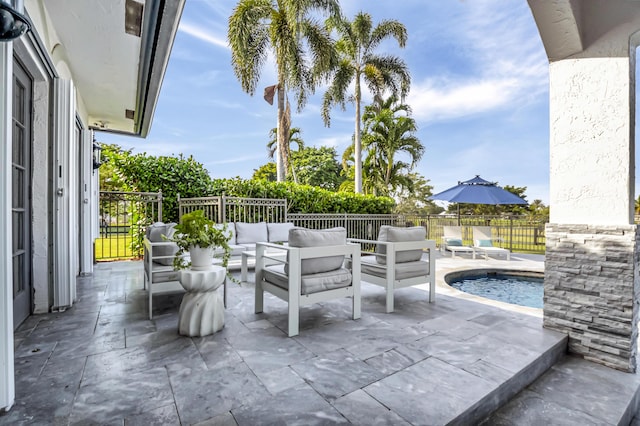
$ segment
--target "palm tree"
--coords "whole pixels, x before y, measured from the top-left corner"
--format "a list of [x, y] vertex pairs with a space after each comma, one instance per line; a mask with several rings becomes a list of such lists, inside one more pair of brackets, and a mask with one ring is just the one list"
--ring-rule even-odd
[[[277, 86], [278, 129], [288, 129], [289, 116], [285, 111], [285, 93], [291, 88], [296, 94], [299, 111], [303, 108], [309, 93], [313, 93], [315, 86], [325, 78], [336, 62], [335, 50], [328, 30], [308, 15], [316, 12], [326, 14], [333, 19], [339, 19], [340, 15], [338, 0], [240, 0], [229, 19], [228, 38], [232, 53], [232, 66], [243, 90], [253, 96], [270, 48], [276, 60]], [[288, 131], [279, 131], [278, 136], [278, 150], [279, 154], [278, 181], [284, 181], [287, 160], [284, 156]]]
[[[378, 95], [387, 90], [404, 98], [409, 91], [410, 83], [410, 76], [407, 66], [403, 60], [393, 55], [378, 55], [374, 52], [383, 40], [392, 37], [398, 42], [399, 47], [403, 48], [407, 40], [407, 31], [403, 24], [395, 20], [383, 20], [374, 29], [370, 14], [359, 12], [352, 21], [331, 19], [328, 20], [329, 27], [336, 30], [341, 38], [335, 43], [340, 59], [329, 87], [323, 98], [322, 115], [326, 126], [330, 125], [330, 109], [338, 104], [344, 111], [346, 100], [355, 102], [355, 192], [362, 193], [362, 180], [361, 108], [361, 84], [363, 79], [369, 90]], [[347, 96], [347, 90], [352, 81], [356, 85], [353, 95]]]
[[[369, 191], [375, 195], [388, 195], [401, 189], [405, 188], [412, 189], [412, 180], [409, 174], [421, 158], [424, 152], [424, 147], [415, 135], [417, 128], [415, 120], [409, 116], [410, 108], [406, 105], [397, 102], [397, 98], [393, 95], [385, 100], [378, 97], [372, 106], [366, 106], [364, 116], [363, 147], [367, 154], [365, 159], [363, 168], [367, 170]], [[397, 155], [402, 153], [409, 158], [409, 162], [397, 160]]]
[[[289, 129], [289, 136], [287, 139], [284, 152], [284, 158], [291, 159], [291, 142], [296, 143], [299, 153], [304, 147], [304, 142], [301, 136], [301, 128], [294, 127]], [[277, 128], [272, 128], [269, 133], [270, 140], [267, 144], [268, 157], [273, 160], [277, 148], [278, 140], [277, 133]], [[295, 183], [298, 183], [292, 161], [287, 161], [289, 168], [285, 169], [288, 173], [289, 169], [293, 176]]]

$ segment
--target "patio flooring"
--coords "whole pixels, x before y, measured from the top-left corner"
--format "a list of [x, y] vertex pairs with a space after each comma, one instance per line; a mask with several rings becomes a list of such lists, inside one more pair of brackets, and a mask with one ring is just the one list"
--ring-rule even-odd
[[[0, 414], [0, 424], [206, 425], [339, 424], [386, 425], [475, 424], [504, 403], [511, 401], [491, 416], [486, 424], [615, 424], [625, 408], [615, 401], [634, 399], [638, 385], [637, 375], [625, 374], [567, 356], [516, 397], [517, 393], [557, 361], [566, 346], [565, 336], [542, 328], [541, 311], [485, 301], [453, 290], [441, 281], [446, 272], [458, 269], [492, 267], [543, 270], [542, 257], [513, 254], [512, 261], [438, 258], [438, 291], [436, 303], [428, 303], [427, 286], [396, 290], [395, 313], [385, 314], [383, 288], [362, 283], [362, 319], [350, 320], [350, 300], [344, 299], [306, 307], [301, 312], [299, 337], [286, 337], [286, 303], [266, 294], [264, 314], [253, 314], [253, 275], [242, 286], [230, 283], [224, 330], [208, 337], [192, 338], [177, 335], [177, 315], [181, 295], [159, 296], [154, 301], [154, 320], [148, 320], [141, 262], [115, 262], [96, 265], [94, 276], [78, 279], [78, 301], [65, 312], [30, 316], [15, 334], [16, 403], [8, 413]], [[612, 398], [623, 391], [627, 398]], [[611, 406], [617, 414], [607, 418]]]

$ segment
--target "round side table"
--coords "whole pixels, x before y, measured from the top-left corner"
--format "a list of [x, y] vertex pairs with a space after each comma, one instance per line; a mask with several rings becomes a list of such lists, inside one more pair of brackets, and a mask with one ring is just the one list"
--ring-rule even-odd
[[179, 321], [178, 326], [180, 334], [193, 337], [198, 336], [205, 336], [221, 330], [224, 326], [224, 306], [223, 299], [217, 290], [226, 278], [226, 271], [224, 267], [212, 265], [208, 270], [197, 270], [186, 269], [181, 271], [180, 282], [186, 291], [179, 310]]

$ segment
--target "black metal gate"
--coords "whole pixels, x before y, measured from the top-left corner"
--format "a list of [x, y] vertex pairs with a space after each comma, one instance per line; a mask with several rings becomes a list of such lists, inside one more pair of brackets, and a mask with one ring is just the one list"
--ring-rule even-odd
[[142, 240], [146, 227], [156, 221], [160, 221], [162, 217], [162, 193], [123, 192], [111, 191], [100, 191], [99, 208], [99, 235], [95, 242], [94, 250], [96, 262], [127, 259], [137, 259], [142, 257], [143, 253]]

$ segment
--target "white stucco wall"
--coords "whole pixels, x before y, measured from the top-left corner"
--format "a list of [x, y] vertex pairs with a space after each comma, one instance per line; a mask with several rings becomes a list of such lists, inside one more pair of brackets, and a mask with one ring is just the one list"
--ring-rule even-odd
[[550, 187], [551, 223], [567, 223], [604, 225], [632, 223], [630, 195], [633, 183], [633, 152], [631, 132], [631, 108], [630, 61], [628, 57], [604, 57], [596, 58], [565, 59], [550, 64], [550, 118], [551, 122], [550, 149]]

